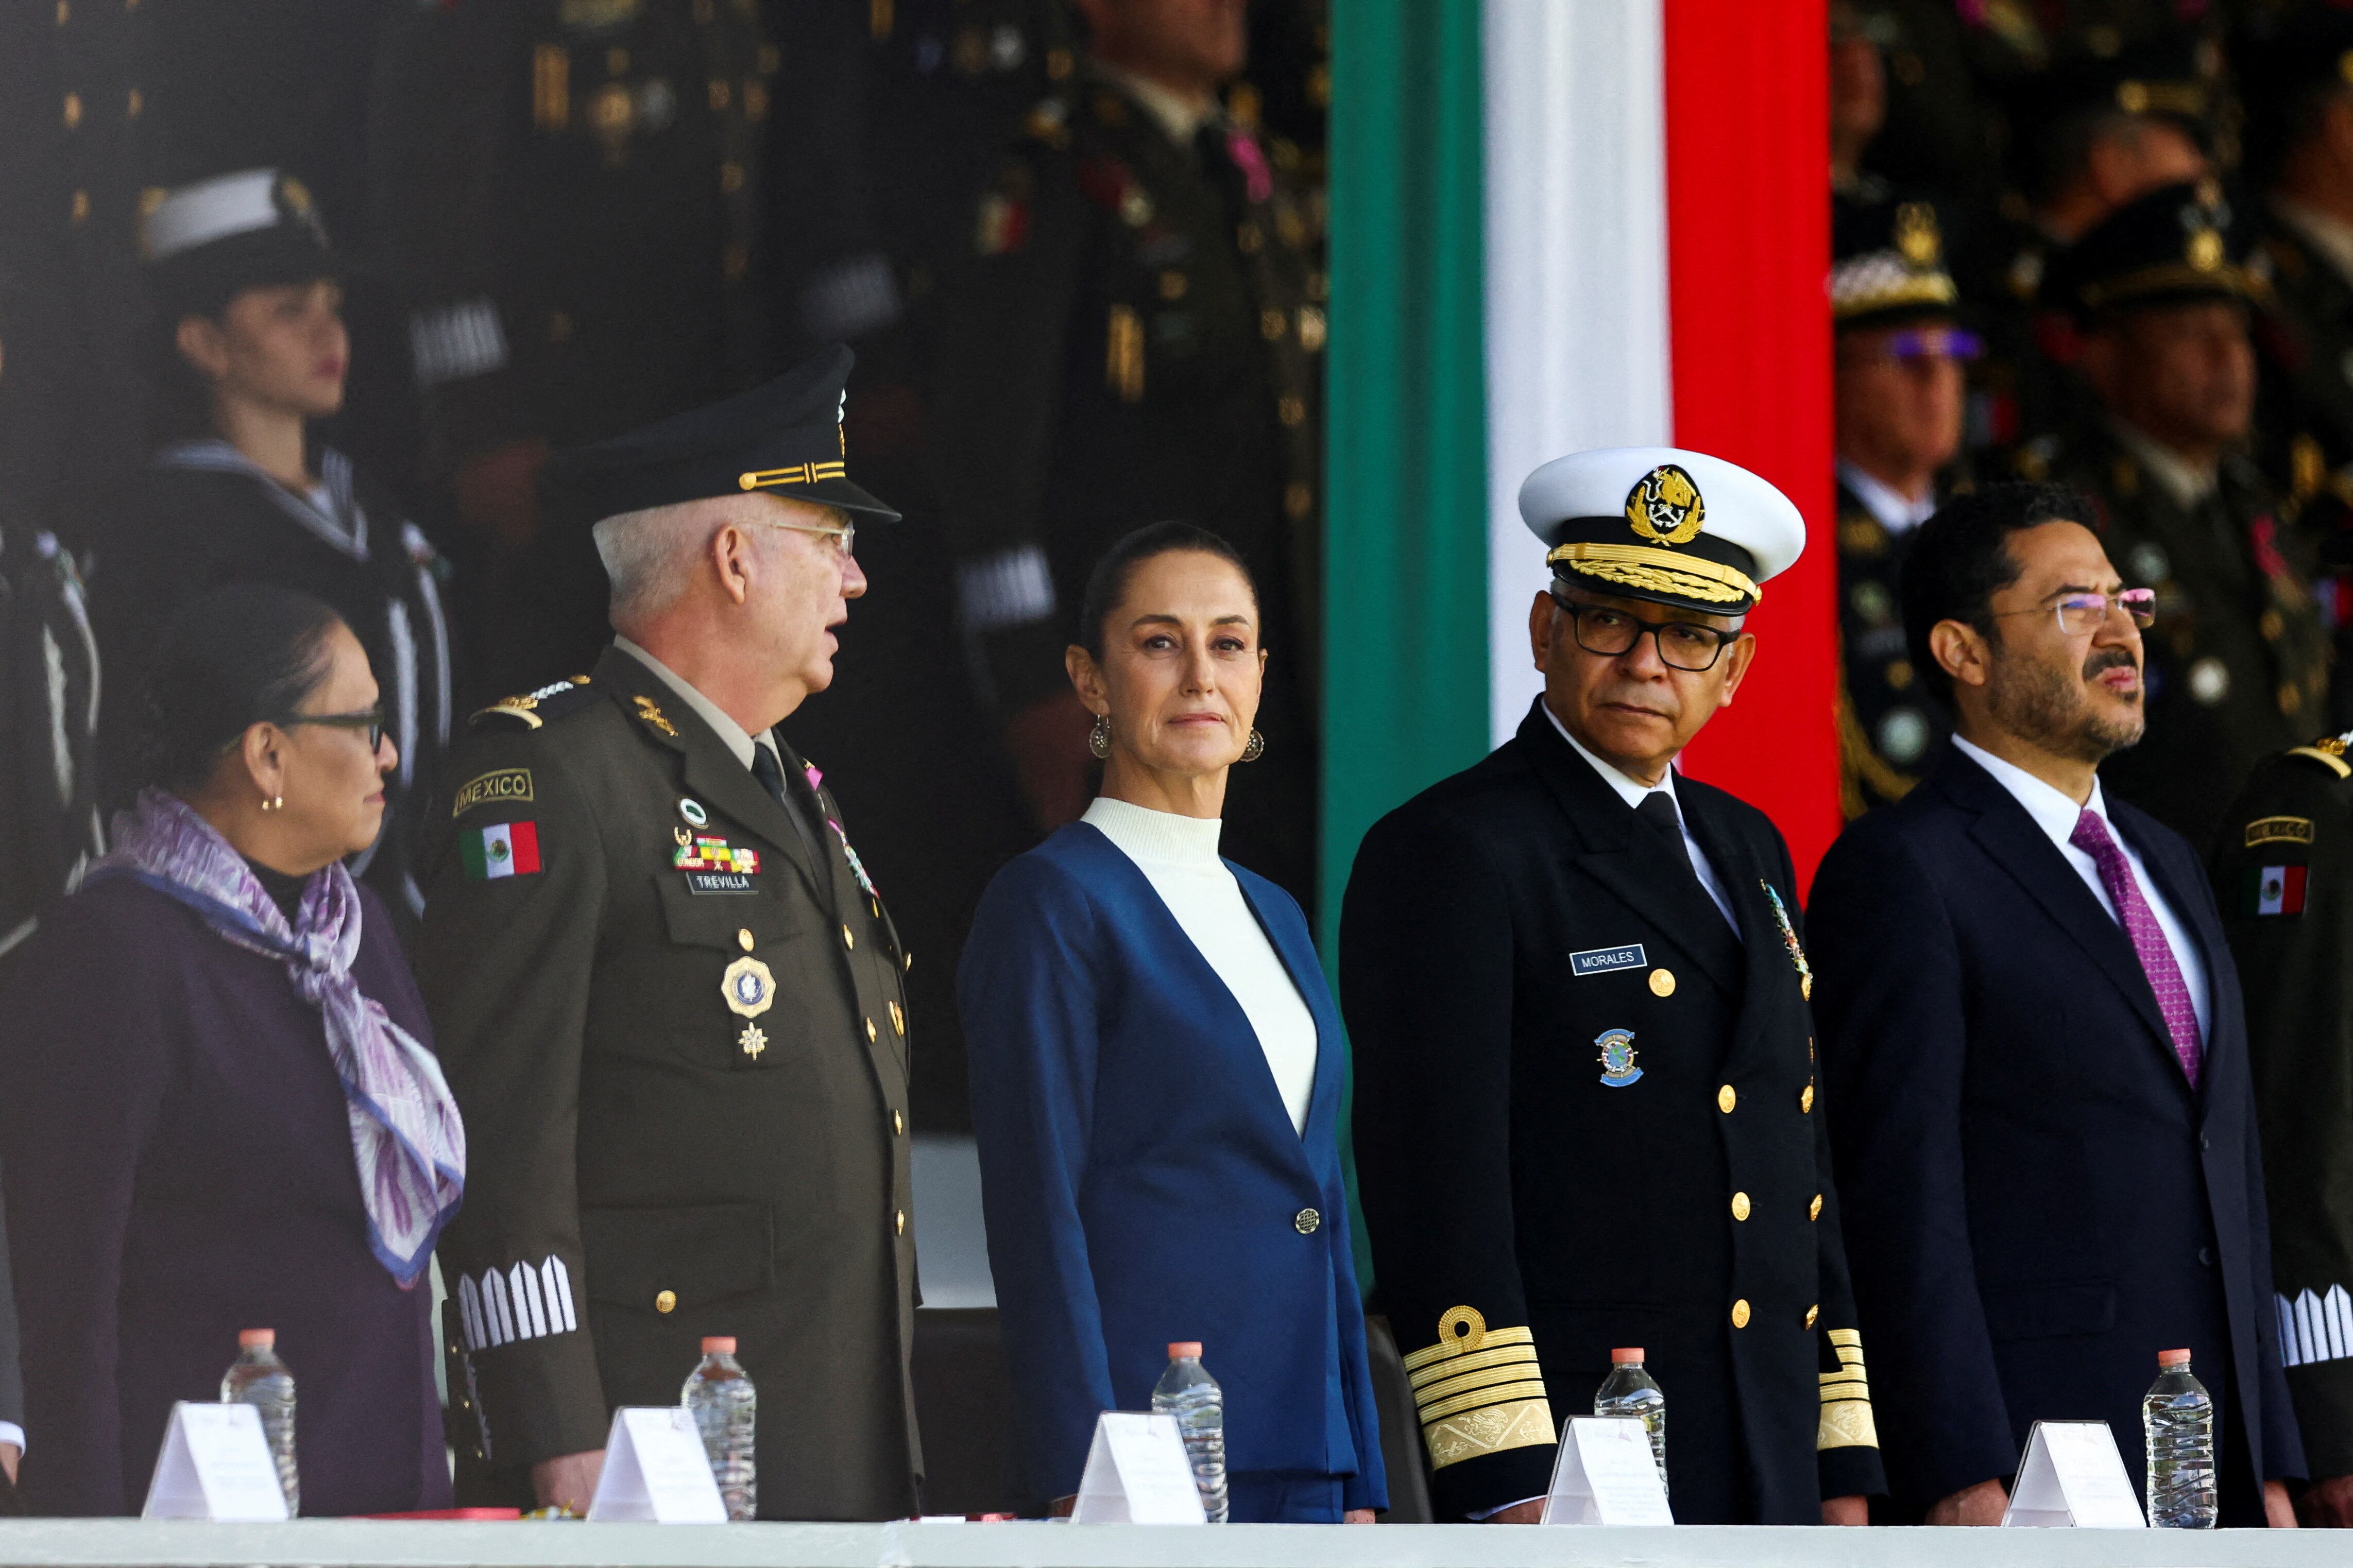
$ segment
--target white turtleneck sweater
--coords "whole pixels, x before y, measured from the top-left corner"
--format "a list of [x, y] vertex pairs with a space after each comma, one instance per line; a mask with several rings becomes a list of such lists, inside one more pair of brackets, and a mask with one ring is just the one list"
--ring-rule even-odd
[[1082, 816], [1139, 867], [1183, 931], [1238, 1002], [1256, 1036], [1294, 1130], [1303, 1133], [1313, 1090], [1317, 1055], [1316, 1029], [1313, 1015], [1219, 852], [1221, 822], [1166, 813], [1099, 796]]

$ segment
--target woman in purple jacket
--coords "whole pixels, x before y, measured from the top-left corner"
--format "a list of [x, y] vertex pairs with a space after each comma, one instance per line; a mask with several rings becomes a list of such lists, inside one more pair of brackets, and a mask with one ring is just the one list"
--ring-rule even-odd
[[435, 1391], [427, 1269], [436, 1235], [459, 1203], [466, 1153], [458, 1112], [429, 1048], [429, 1026], [383, 905], [342, 864], [377, 837], [393, 755], [366, 654], [333, 610], [290, 589], [226, 588], [189, 605], [167, 632], [150, 689], [144, 791], [114, 825], [111, 851], [11, 961], [0, 991], [0, 1149], [21, 1328], [28, 1436], [19, 1482], [29, 1512], [96, 1515], [137, 1512], [174, 1402], [214, 1400], [244, 1328], [269, 1328], [298, 1384], [297, 1447], [303, 1513], [348, 1514], [446, 1507], [450, 1491]]

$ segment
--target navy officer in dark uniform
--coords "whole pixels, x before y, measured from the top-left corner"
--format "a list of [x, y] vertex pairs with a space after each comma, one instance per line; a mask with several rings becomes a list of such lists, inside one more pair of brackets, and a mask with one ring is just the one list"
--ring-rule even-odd
[[1674, 774], [1672, 759], [1738, 687], [1758, 647], [1741, 622], [1804, 542], [1800, 514], [1774, 487], [1731, 464], [1694, 452], [1652, 447], [1580, 452], [1535, 470], [1519, 500], [1556, 574], [1529, 612], [1533, 655], [1546, 685], [1513, 742], [1376, 824], [1357, 855], [1342, 913], [1341, 993], [1356, 1054], [1356, 1152], [1378, 1285], [1411, 1376], [1440, 1519], [1534, 1520], [1555, 1463], [1558, 1423], [1586, 1412], [1615, 1347], [1641, 1345], [1666, 1396], [1669, 1500], [1679, 1522], [1860, 1523], [1883, 1480], [1818, 1095], [1797, 879], [1784, 840], [1764, 815], [1724, 792]]
[[495, 703], [456, 751], [427, 854], [429, 900], [416, 963], [447, 1072], [481, 1155], [470, 1171], [467, 1207], [443, 1240], [461, 1500], [582, 1508], [594, 1492], [613, 1407], [674, 1403], [704, 1335], [731, 1334], [769, 1406], [760, 1432], [757, 1508], [762, 1518], [876, 1521], [914, 1512], [921, 1469], [908, 1366], [913, 1318], [903, 950], [819, 773], [774, 727], [833, 679], [834, 633], [867, 584], [852, 553], [853, 527], [897, 516], [852, 480], [839, 420], [851, 353], [838, 347], [766, 387], [556, 458], [555, 472], [596, 524], [617, 634], [593, 671]]

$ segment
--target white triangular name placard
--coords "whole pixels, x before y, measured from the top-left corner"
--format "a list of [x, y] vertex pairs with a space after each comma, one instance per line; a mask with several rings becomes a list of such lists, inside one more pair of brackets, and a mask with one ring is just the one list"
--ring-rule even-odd
[[603, 1468], [587, 1516], [590, 1521], [648, 1521], [666, 1523], [724, 1523], [728, 1518], [692, 1414], [682, 1406], [617, 1407], [609, 1431]]
[[258, 1408], [246, 1404], [214, 1404], [182, 1401], [174, 1405], [143, 1508], [142, 1518], [245, 1521], [283, 1521], [290, 1517], [277, 1468], [268, 1445]]
[[2002, 1523], [2005, 1527], [2054, 1527], [2138, 1529], [2147, 1527], [2139, 1502], [2106, 1422], [2036, 1422]]
[[1099, 1418], [1071, 1520], [1077, 1523], [1203, 1524], [1206, 1516], [1176, 1417], [1150, 1413], [1103, 1412]]
[[1563, 1434], [1541, 1521], [1546, 1524], [1619, 1526], [1673, 1524], [1666, 1490], [1643, 1423], [1633, 1417], [1572, 1417]]

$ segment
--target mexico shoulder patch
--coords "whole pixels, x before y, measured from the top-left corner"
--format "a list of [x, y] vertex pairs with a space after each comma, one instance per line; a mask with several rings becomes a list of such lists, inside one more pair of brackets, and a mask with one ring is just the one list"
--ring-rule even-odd
[[487, 880], [541, 872], [542, 867], [539, 844], [534, 821], [518, 821], [459, 832], [459, 847], [469, 879]]

